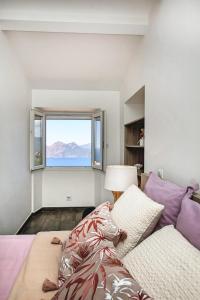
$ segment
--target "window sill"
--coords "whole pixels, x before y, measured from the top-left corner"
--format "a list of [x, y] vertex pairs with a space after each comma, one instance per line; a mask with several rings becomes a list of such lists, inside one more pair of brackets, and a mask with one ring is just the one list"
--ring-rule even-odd
[[46, 167], [45, 166], [44, 171], [51, 172], [78, 172], [76, 171], [81, 172], [89, 172], [93, 171], [93, 168], [91, 167]]

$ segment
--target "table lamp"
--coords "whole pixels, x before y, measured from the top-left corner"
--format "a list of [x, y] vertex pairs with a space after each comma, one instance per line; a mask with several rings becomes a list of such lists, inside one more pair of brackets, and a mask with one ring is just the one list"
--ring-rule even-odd
[[110, 165], [112, 166], [107, 166], [106, 170], [105, 183], [104, 188], [108, 190], [112, 191], [114, 198], [114, 202], [118, 201], [117, 200], [121, 195], [129, 186], [133, 184], [138, 185], [137, 170], [138, 169], [134, 166], [118, 165]]

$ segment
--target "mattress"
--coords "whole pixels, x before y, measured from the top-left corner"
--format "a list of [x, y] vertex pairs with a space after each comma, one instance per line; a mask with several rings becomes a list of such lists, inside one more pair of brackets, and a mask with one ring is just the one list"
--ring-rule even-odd
[[35, 236], [33, 235], [4, 235], [0, 237], [0, 300], [7, 300], [10, 292], [16, 279], [18, 274], [29, 251]]

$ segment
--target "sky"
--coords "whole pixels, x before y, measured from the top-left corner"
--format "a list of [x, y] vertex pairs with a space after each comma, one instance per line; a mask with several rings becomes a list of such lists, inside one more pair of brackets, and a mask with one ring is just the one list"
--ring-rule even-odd
[[91, 143], [91, 120], [47, 120], [46, 123], [46, 141], [47, 145], [51, 145], [56, 142], [59, 141], [66, 143], [74, 142], [80, 145]]

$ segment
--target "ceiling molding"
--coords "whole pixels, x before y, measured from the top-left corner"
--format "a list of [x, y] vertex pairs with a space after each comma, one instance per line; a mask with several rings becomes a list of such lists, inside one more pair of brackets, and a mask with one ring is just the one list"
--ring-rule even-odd
[[4, 20], [0, 19], [0, 30], [9, 31], [28, 31], [45, 32], [76, 33], [81, 33], [112, 34], [137, 35], [145, 35], [148, 25], [147, 21], [145, 19], [140, 21], [136, 20], [128, 23], [122, 22], [118, 23], [104, 22], [81, 22], [65, 21], [61, 22], [55, 21], [47, 21], [25, 20]]

